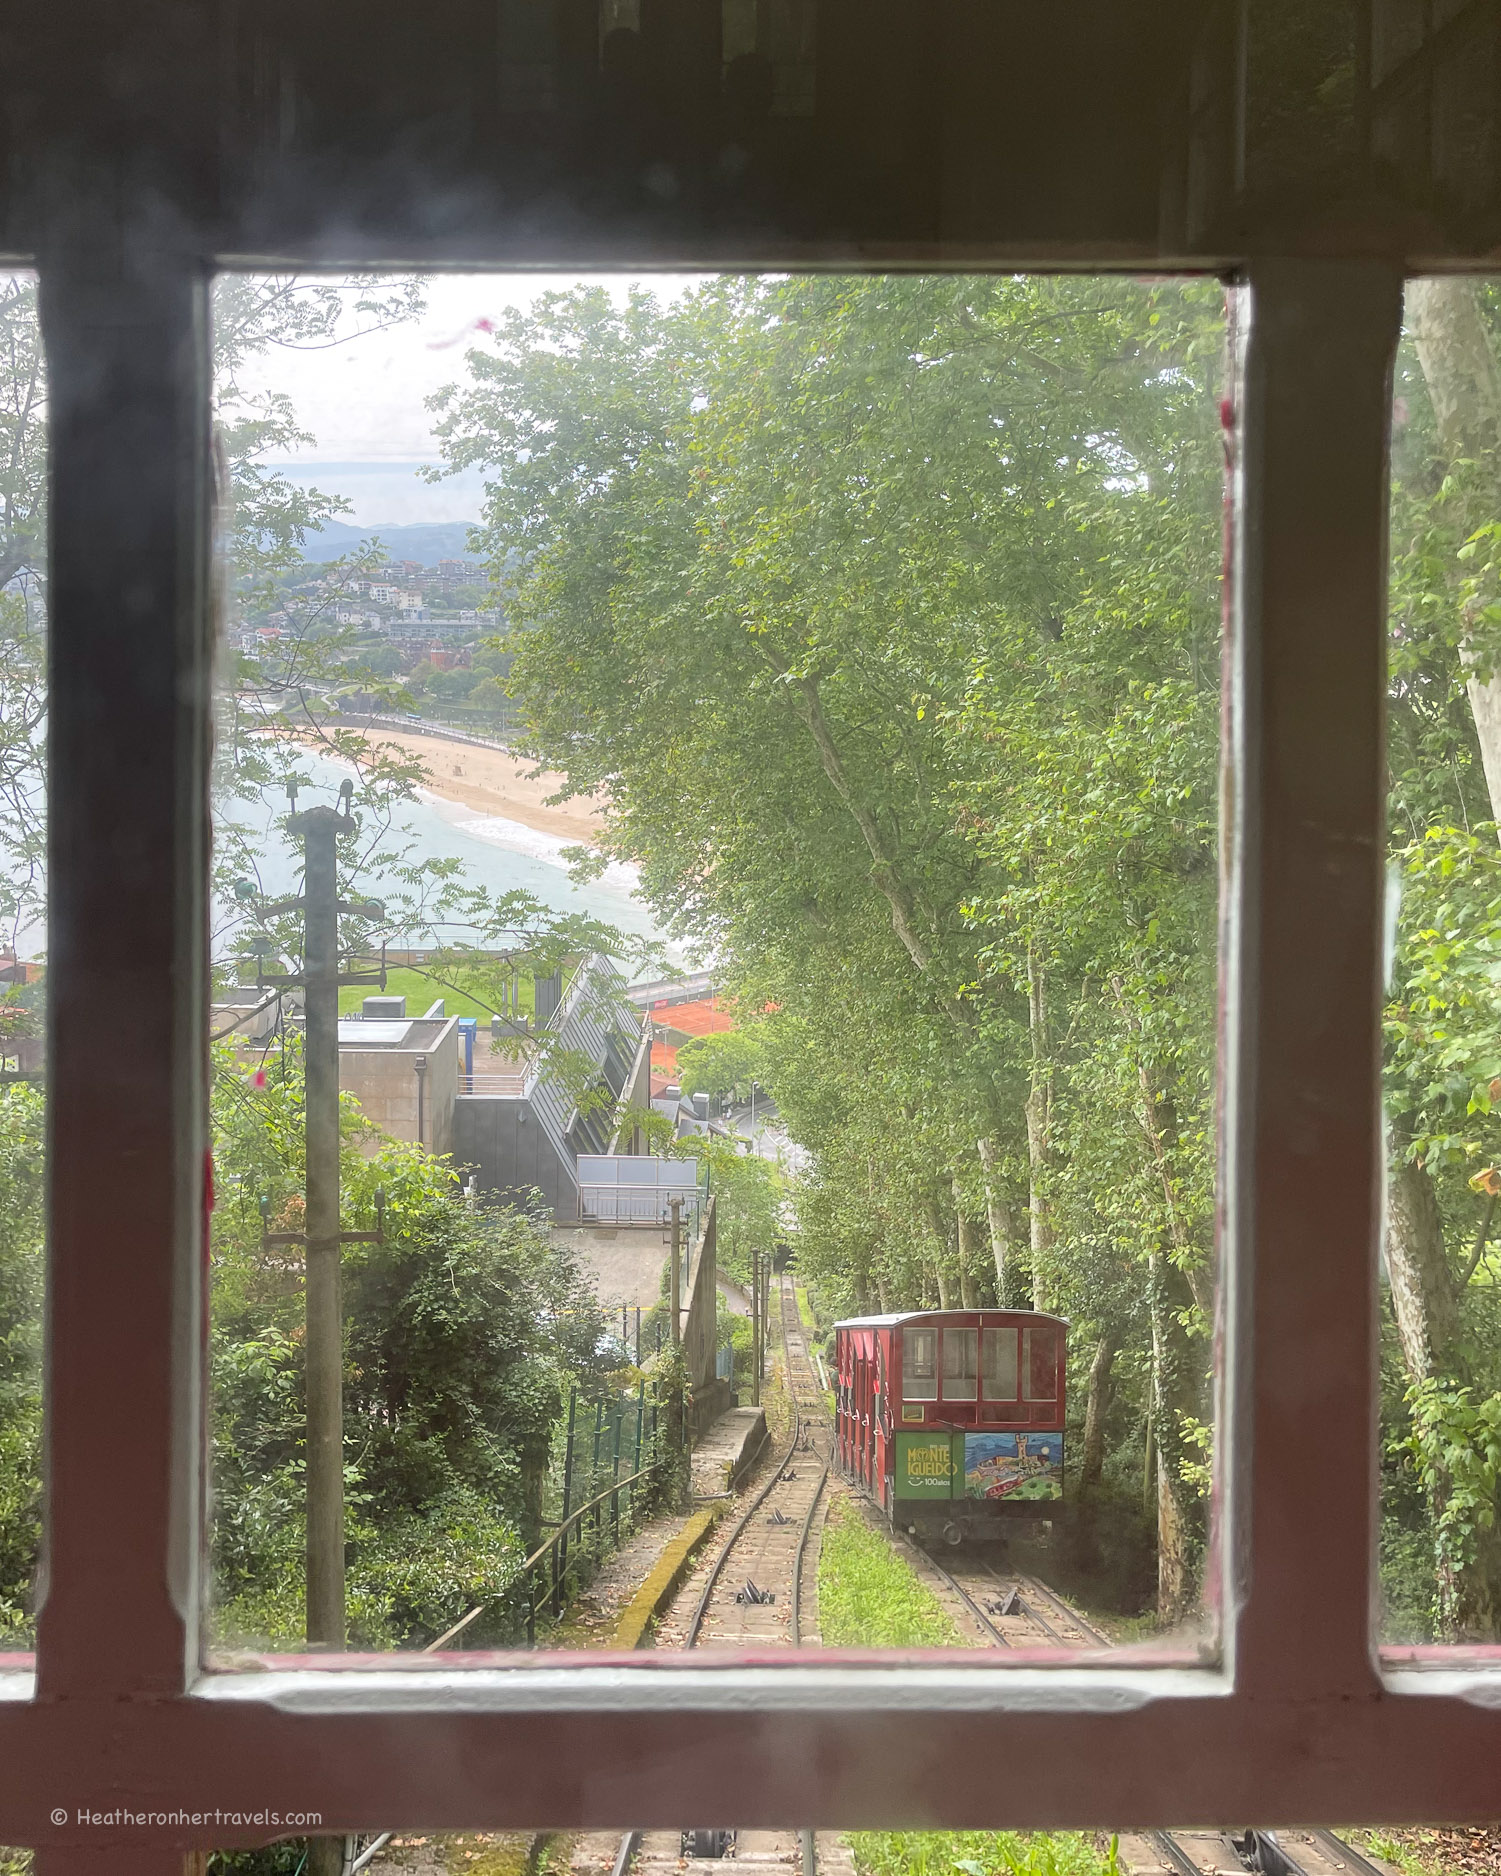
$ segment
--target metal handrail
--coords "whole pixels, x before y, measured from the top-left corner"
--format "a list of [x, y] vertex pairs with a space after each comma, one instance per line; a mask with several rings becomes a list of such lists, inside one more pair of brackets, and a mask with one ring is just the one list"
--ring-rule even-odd
[[[538, 1549], [525, 1559], [517, 1574], [516, 1583], [522, 1584], [537, 1565], [564, 1540], [567, 1534], [587, 1512], [618, 1496], [620, 1492], [655, 1471], [661, 1463], [661, 1455], [626, 1478], [618, 1481], [571, 1513]], [[496, 1598], [488, 1598], [473, 1608], [456, 1623], [421, 1652], [427, 1653], [436, 1652], [462, 1632], [486, 1610]]]
[[524, 1071], [514, 1073], [492, 1072], [460, 1072], [458, 1092], [467, 1095], [524, 1096], [527, 1090], [528, 1074]]

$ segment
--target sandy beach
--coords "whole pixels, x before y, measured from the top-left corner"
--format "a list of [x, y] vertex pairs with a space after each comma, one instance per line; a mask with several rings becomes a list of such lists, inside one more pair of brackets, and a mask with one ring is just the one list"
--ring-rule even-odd
[[428, 772], [427, 790], [438, 797], [580, 844], [596, 844], [603, 818], [593, 797], [576, 797], [559, 806], [547, 806], [547, 798], [565, 786], [563, 776], [544, 771], [535, 775], [531, 764], [505, 751], [379, 728], [369, 731], [367, 741], [396, 747], [421, 761]]

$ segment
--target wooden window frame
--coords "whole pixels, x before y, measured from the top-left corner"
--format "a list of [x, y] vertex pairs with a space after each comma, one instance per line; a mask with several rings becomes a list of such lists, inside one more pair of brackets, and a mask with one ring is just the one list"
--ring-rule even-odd
[[[323, 1829], [671, 1826], [710, 1817], [750, 1826], [1130, 1827], [1194, 1822], [1479, 1819], [1495, 1814], [1501, 1738], [1501, 1650], [1445, 1653], [1424, 1664], [1384, 1665], [1374, 1649], [1376, 1270], [1382, 1191], [1379, 1044], [1388, 418], [1403, 271], [1390, 259], [1252, 259], [1242, 387], [1224, 750], [1218, 1454], [1209, 1596], [1221, 1634], [1213, 1660], [1008, 1668], [992, 1653], [907, 1658], [487, 1657], [454, 1667], [402, 1657], [211, 1673], [201, 1665], [205, 1506], [207, 852], [211, 706], [208, 291], [214, 266], [255, 257], [198, 250], [145, 212], [108, 241], [79, 223], [39, 259], [51, 383], [50, 1185], [45, 1563], [36, 1660], [0, 1671], [0, 1842], [39, 1845], [41, 1873], [182, 1870], [185, 1854], [280, 1834], [212, 1813], [317, 1813]], [[187, 1820], [79, 1823], [80, 1811]], [[112, 1050], [97, 1050], [99, 1011], [110, 1011]]]

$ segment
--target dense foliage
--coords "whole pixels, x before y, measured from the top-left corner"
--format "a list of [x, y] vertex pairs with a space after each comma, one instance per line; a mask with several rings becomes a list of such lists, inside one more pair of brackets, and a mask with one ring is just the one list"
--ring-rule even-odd
[[40, 1534], [40, 1392], [44, 1211], [44, 1100], [39, 1090], [24, 1083], [0, 1088], [0, 1648], [29, 1646], [32, 1580]]
[[[471, 1207], [447, 1165], [378, 1135], [347, 1114], [343, 1212], [368, 1224], [376, 1185], [391, 1194], [386, 1241], [345, 1257], [347, 1488], [351, 1633], [367, 1645], [423, 1642], [479, 1600], [503, 1597], [537, 1524], [552, 1432], [565, 1382], [594, 1383], [599, 1323], [593, 1297], [532, 1217]], [[215, 953], [223, 977], [235, 975], [234, 952], [298, 958], [302, 923], [293, 907], [271, 912], [258, 888], [266, 804], [278, 808], [310, 745], [345, 763], [355, 780], [354, 832], [340, 843], [341, 887], [351, 901], [383, 891], [387, 908], [344, 923], [343, 940], [353, 946], [457, 912], [491, 957], [456, 946], [449, 973], [491, 1010], [518, 978], [552, 970], [617, 936], [593, 921], [551, 917], [530, 893], [495, 896], [470, 888], [454, 862], [433, 861], [392, 835], [397, 804], [411, 796], [422, 771], [393, 748], [368, 748], [333, 718], [349, 650], [332, 619], [333, 582], [265, 666], [225, 651], [215, 785]], [[303, 1546], [301, 1258], [261, 1242], [260, 1198], [285, 1231], [301, 1211], [303, 1116], [298, 1049], [283, 1020], [280, 1047], [256, 1077], [228, 1052], [215, 1059], [212, 1103], [220, 1198], [213, 1234], [214, 1563], [220, 1639], [283, 1646], [301, 1643]], [[310, 441], [285, 396], [248, 390], [247, 361], [276, 347], [331, 346], [421, 311], [421, 282], [225, 275], [214, 286], [220, 527], [234, 594], [273, 588], [299, 566], [309, 530], [346, 505], [267, 467], [266, 460]], [[43, 949], [45, 909], [46, 380], [33, 280], [0, 278], [0, 936]], [[0, 1639], [28, 1640], [39, 1532], [40, 1362], [45, 1109], [41, 1090], [20, 1083], [0, 1090]], [[4, 1038], [38, 1033], [29, 987], [0, 1001]]]
[[[420, 1148], [379, 1136], [346, 1100], [342, 1183], [346, 1217], [372, 1221], [376, 1187], [386, 1192], [385, 1242], [349, 1247], [344, 1259], [346, 1493], [351, 1639], [366, 1646], [422, 1645], [478, 1602], [494, 1599], [499, 1632], [505, 1633], [505, 1599], [524, 1553], [535, 1543], [554, 1426], [569, 1383], [598, 1374], [603, 1323], [592, 1291], [538, 1221], [518, 1211], [480, 1208], [464, 1200], [452, 1169]], [[284, 1647], [301, 1641], [304, 1528], [301, 1257], [262, 1243], [261, 1200], [276, 1230], [296, 1229], [300, 1216], [304, 1132], [300, 1065], [295, 1048], [270, 1064], [262, 1087], [224, 1061], [213, 1085], [219, 1195], [214, 1227], [214, 1558], [222, 1637]]]
[[1467, 281], [1411, 283], [1406, 333], [1398, 357], [1393, 445], [1391, 670], [1389, 724], [1394, 949], [1385, 1022], [1385, 1077], [1389, 1140], [1387, 1275], [1392, 1309], [1383, 1312], [1383, 1573], [1390, 1631], [1410, 1638], [1501, 1635], [1501, 1268], [1492, 1244], [1501, 1166], [1501, 763], [1496, 670], [1501, 644], [1501, 606], [1496, 601], [1501, 508], [1501, 302], [1493, 285]]
[[1114, 1405], [1095, 1473], [1139, 1477], [1149, 1419], [1160, 1464], [1164, 1610], [1185, 1606], [1198, 1541], [1208, 1354], [1221, 458], [1217, 388], [1224, 337], [1223, 295], [1213, 286], [951, 278], [717, 281], [671, 305], [580, 290], [511, 314], [440, 407], [451, 460], [491, 470], [485, 530], [535, 754], [613, 802], [612, 837], [665, 917], [715, 950], [759, 1032], [764, 1081], [812, 1163], [799, 1195], [799, 1257], [836, 1310], [1000, 1297], [1068, 1312], [1081, 1379], [1104, 1340]]

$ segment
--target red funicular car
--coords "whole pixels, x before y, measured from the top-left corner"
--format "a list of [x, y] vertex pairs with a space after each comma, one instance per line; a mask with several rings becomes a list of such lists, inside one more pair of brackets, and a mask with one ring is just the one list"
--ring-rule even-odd
[[1004, 1534], [1014, 1520], [1055, 1518], [1062, 1501], [1066, 1319], [1046, 1314], [993, 1309], [894, 1314], [845, 1320], [836, 1325], [836, 1452], [843, 1471], [866, 1488], [892, 1521], [915, 1535], [940, 1535], [950, 1542]]

